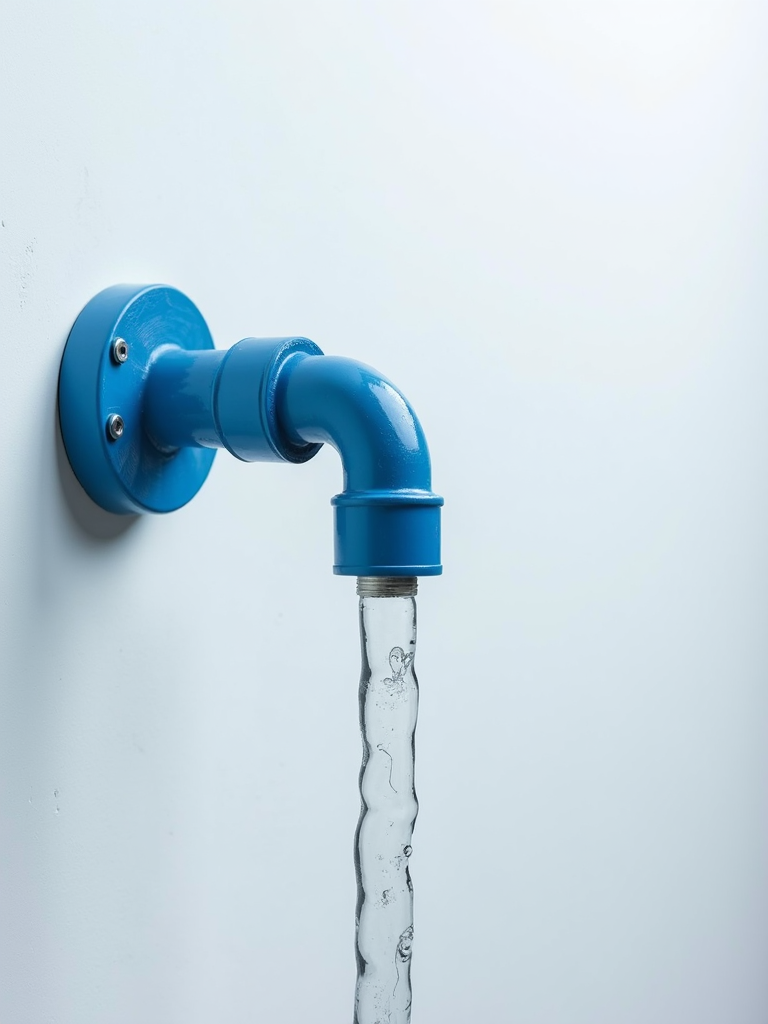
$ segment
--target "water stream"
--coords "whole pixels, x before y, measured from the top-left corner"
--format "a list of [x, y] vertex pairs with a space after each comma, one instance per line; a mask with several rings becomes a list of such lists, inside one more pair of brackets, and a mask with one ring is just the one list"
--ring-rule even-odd
[[411, 1018], [411, 955], [413, 940], [413, 891], [409, 868], [413, 829], [418, 807], [414, 786], [414, 737], [418, 708], [418, 686], [413, 666], [416, 640], [416, 579], [409, 577], [359, 577], [362, 662], [359, 694], [363, 755], [360, 777], [361, 813], [355, 840], [355, 860], [358, 889], [356, 923], [357, 976], [354, 1024], [408, 1024]]

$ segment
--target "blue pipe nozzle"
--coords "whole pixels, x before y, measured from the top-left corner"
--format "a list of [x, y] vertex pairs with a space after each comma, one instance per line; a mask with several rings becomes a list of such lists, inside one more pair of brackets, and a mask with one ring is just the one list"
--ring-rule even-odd
[[[335, 529], [335, 574], [367, 576], [412, 576], [440, 574], [440, 507], [444, 500], [432, 492], [430, 460], [426, 438], [414, 411], [397, 387], [372, 368], [348, 359], [326, 356], [307, 338], [245, 339], [228, 350], [216, 350], [201, 314], [183, 294], [164, 286], [116, 286], [99, 294], [85, 307], [72, 328], [63, 357], [60, 381], [60, 418], [66, 451], [78, 478], [95, 502], [112, 512], [166, 512], [185, 504], [203, 484], [216, 448], [224, 448], [243, 461], [306, 462], [327, 442], [339, 452], [344, 472], [344, 490], [333, 498]], [[116, 440], [104, 426], [116, 414], [124, 424], [123, 432]], [[117, 339], [128, 347], [124, 364], [112, 357]]]

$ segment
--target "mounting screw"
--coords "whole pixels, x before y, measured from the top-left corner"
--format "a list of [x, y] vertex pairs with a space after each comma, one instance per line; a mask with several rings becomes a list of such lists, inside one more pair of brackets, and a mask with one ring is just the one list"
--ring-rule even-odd
[[111, 351], [112, 358], [115, 363], [119, 365], [127, 362], [129, 350], [127, 342], [123, 339], [118, 337], [114, 340]]
[[108, 435], [112, 441], [116, 441], [123, 435], [125, 428], [125, 423], [122, 417], [118, 414], [111, 414], [107, 420], [106, 426]]

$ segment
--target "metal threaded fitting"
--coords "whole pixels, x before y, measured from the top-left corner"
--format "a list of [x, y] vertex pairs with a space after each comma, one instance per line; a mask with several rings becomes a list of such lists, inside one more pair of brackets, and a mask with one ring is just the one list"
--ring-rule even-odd
[[399, 597], [416, 596], [418, 588], [418, 578], [405, 576], [362, 576], [357, 578], [357, 594], [361, 597], [371, 597], [375, 598], [390, 597]]

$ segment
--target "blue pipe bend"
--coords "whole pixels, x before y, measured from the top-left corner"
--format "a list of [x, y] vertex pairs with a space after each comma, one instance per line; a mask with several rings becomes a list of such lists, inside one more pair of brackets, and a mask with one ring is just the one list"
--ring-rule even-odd
[[436, 575], [440, 573], [440, 507], [444, 500], [431, 491], [431, 464], [426, 438], [415, 412], [397, 387], [371, 367], [346, 358], [321, 355], [292, 354], [285, 369], [283, 385], [276, 391], [277, 419], [292, 444], [330, 444], [339, 452], [344, 472], [344, 490], [333, 498], [335, 524], [335, 573], [343, 575]]

